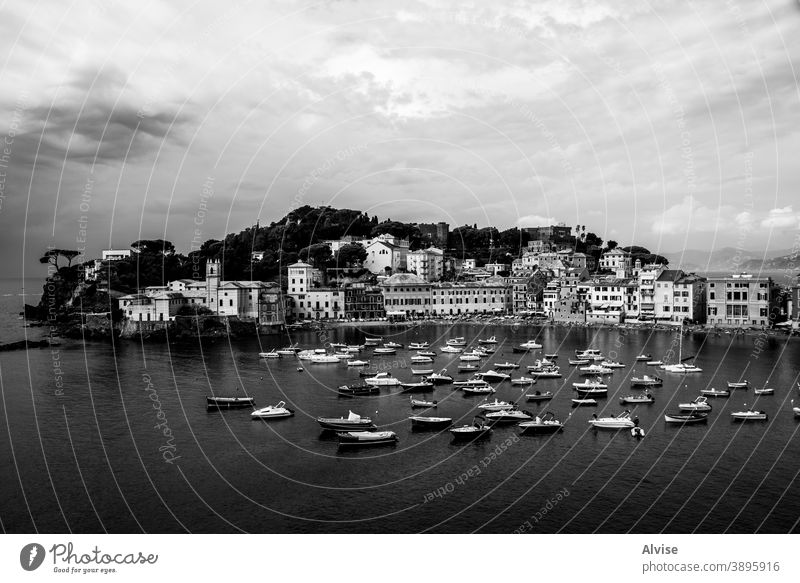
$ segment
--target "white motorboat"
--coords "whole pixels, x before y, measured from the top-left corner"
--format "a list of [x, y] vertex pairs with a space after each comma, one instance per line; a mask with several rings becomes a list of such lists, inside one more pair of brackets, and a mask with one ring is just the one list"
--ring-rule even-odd
[[459, 347], [447, 345], [447, 346], [440, 347], [440, 351], [443, 353], [461, 353], [463, 349]]
[[465, 372], [469, 372], [478, 371], [479, 369], [480, 368], [476, 365], [467, 363], [462, 363], [457, 366], [457, 371], [462, 373]]
[[423, 356], [415, 355], [416, 356], [411, 356], [410, 359], [411, 363], [418, 364], [425, 363], [429, 363], [433, 362], [433, 358], [427, 356]]
[[707, 389], [700, 389], [701, 396], [702, 395], [713, 397], [730, 397], [730, 390], [724, 389], [726, 390], [720, 390], [713, 388]]
[[431, 358], [435, 358], [437, 355], [434, 351], [428, 350], [420, 350], [422, 351], [417, 351], [417, 355], [422, 356], [426, 356]]
[[448, 339], [446, 343], [448, 346], [455, 347], [466, 347], [467, 343], [464, 337], [455, 337], [457, 338]]
[[410, 397], [410, 403], [412, 408], [435, 408], [439, 405], [437, 400], [430, 401], [422, 399], [415, 399], [414, 397]]
[[688, 403], [680, 403], [677, 407], [682, 411], [708, 412], [712, 410], [712, 406], [708, 402], [707, 397], [701, 395], [692, 401]]
[[798, 407], [794, 406], [794, 400], [791, 400], [792, 410], [795, 418], [800, 418], [800, 407]]
[[532, 385], [536, 383], [536, 379], [532, 377], [521, 376], [521, 377], [511, 379], [511, 384], [518, 386], [527, 386]]
[[292, 409], [285, 407], [286, 403], [284, 401], [280, 401], [277, 405], [265, 407], [252, 412], [251, 414], [251, 418], [256, 419], [268, 419], [289, 417], [294, 415], [294, 411]]
[[529, 421], [535, 416], [529, 412], [514, 408], [515, 409], [509, 409], [493, 411], [489, 412], [484, 415], [488, 422], [497, 423], [503, 423]]
[[638, 424], [631, 418], [630, 411], [627, 410], [615, 416], [605, 417], [599, 417], [594, 413], [593, 418], [587, 422], [594, 427], [606, 429], [616, 429], [631, 428]]
[[373, 337], [375, 338], [366, 337], [364, 343], [365, 346], [375, 346], [379, 345], [382, 341], [382, 337]]
[[594, 380], [588, 380], [581, 382], [577, 382], [573, 383], [573, 387], [577, 389], [607, 389], [608, 385], [605, 383], [603, 383], [601, 378], [599, 376]]
[[395, 348], [395, 349], [404, 347], [404, 345], [400, 343], [393, 342], [389, 341], [391, 342], [384, 343], [383, 346], [385, 348]]
[[364, 379], [364, 383], [371, 386], [398, 386], [402, 384], [400, 380], [392, 376], [387, 372], [379, 372], [373, 377], [368, 378]]
[[576, 350], [576, 359], [583, 359], [593, 361], [600, 361], [605, 359], [604, 354], [598, 349], [594, 349], [590, 348], [588, 349], [580, 350]]
[[590, 359], [569, 359], [568, 362], [569, 364], [574, 366], [587, 365], [590, 363]]
[[640, 361], [647, 361], [652, 360], [652, 355], [650, 354], [639, 354], [635, 359], [635, 360]]
[[409, 349], [412, 350], [423, 350], [429, 347], [429, 343], [427, 342], [412, 342], [414, 343], [409, 343]]
[[663, 381], [661, 378], [654, 376], [650, 376], [645, 374], [641, 377], [631, 377], [631, 386], [634, 387], [640, 386], [645, 387], [657, 387], [663, 385]]
[[410, 383], [401, 383], [404, 393], [423, 391], [432, 391], [434, 387], [433, 383], [429, 382], [424, 376], [420, 382]]
[[500, 372], [492, 370], [488, 370], [490, 371], [476, 373], [475, 376], [479, 377], [486, 381], [495, 382], [510, 380], [511, 376], [505, 373]]
[[339, 363], [339, 356], [335, 355], [329, 355], [325, 354], [325, 355], [318, 354], [311, 356], [310, 361], [314, 364], [320, 364]]
[[433, 369], [416, 369], [412, 368], [411, 371], [412, 375], [430, 375], [434, 373]]
[[258, 354], [260, 358], [272, 359], [281, 358], [281, 354], [280, 354], [275, 350], [271, 350], [273, 351], [263, 352], [259, 352]]
[[495, 389], [487, 383], [483, 385], [478, 385], [462, 386], [461, 389], [465, 394], [491, 394], [495, 393]]
[[427, 380], [435, 384], [444, 384], [453, 382], [453, 377], [448, 375], [446, 369], [442, 369], [439, 373], [435, 373], [428, 375]]
[[664, 364], [662, 360], [652, 360], [646, 362], [646, 365], [651, 366], [661, 366]]
[[507, 362], [508, 361], [501, 363], [496, 363], [495, 362], [494, 367], [499, 370], [505, 370], [518, 369], [520, 365], [515, 363]]
[[378, 355], [391, 355], [396, 354], [396, 348], [390, 347], [377, 347], [373, 350], [373, 354]]
[[463, 362], [476, 362], [481, 360], [482, 356], [477, 355], [473, 354], [463, 354], [459, 356], [459, 360]]
[[734, 420], [743, 421], [755, 420], [760, 421], [764, 421], [768, 419], [767, 413], [763, 411], [748, 410], [746, 411], [731, 412], [731, 416]]
[[564, 424], [556, 419], [555, 415], [551, 412], [547, 411], [540, 416], [536, 416], [533, 420], [528, 421], [524, 421], [518, 424], [523, 433], [535, 434], [552, 433], [562, 430]]
[[491, 336], [490, 338], [486, 339], [479, 339], [478, 342], [480, 344], [497, 344], [497, 341], [496, 336]]
[[347, 362], [347, 366], [350, 367], [355, 367], [368, 366], [370, 365], [370, 361], [362, 360], [348, 360]]
[[517, 406], [515, 404], [504, 401], [500, 401], [496, 399], [492, 402], [486, 402], [481, 404], [476, 408], [486, 411], [496, 411], [509, 409], [513, 409]]
[[471, 425], [464, 425], [459, 427], [451, 428], [450, 432], [455, 441], [471, 441], [487, 437], [491, 434], [492, 430], [491, 426], [483, 421], [476, 418], [475, 422]]
[[297, 354], [300, 350], [296, 344], [276, 350], [276, 353], [282, 356], [293, 356]]
[[559, 367], [554, 367], [546, 369], [536, 370], [529, 367], [528, 370], [529, 374], [537, 378], [558, 378], [562, 377]]
[[747, 389], [749, 386], [749, 381], [745, 380], [743, 381], [729, 381], [728, 380], [727, 385], [729, 389], [734, 389], [738, 388]]
[[580, 367], [579, 370], [582, 375], [606, 375], [613, 374], [613, 369], [602, 366], [595, 364], [584, 366], [585, 367]]
[[600, 366], [602, 366], [608, 368], [625, 368], [626, 365], [617, 361], [610, 361], [606, 359], [600, 362]]
[[620, 397], [620, 403], [624, 405], [625, 404], [650, 404], [655, 402], [655, 398], [648, 392], [641, 394], [633, 395], [629, 395]]
[[323, 430], [340, 430], [363, 429], [375, 429], [376, 427], [369, 417], [363, 417], [350, 411], [348, 417], [332, 418], [317, 417], [317, 421]]
[[754, 394], [757, 395], [774, 395], [775, 390], [773, 389], [775, 388], [762, 387], [764, 388], [755, 388], [754, 390]]
[[484, 380], [479, 377], [475, 377], [470, 379], [458, 381], [454, 381], [453, 385], [457, 387], [470, 387], [475, 386], [482, 387], [488, 385], [487, 381]]
[[521, 348], [529, 349], [540, 349], [544, 346], [543, 345], [533, 340], [530, 340], [526, 342], [521, 344], [520, 345]]
[[325, 356], [327, 355], [327, 351], [324, 349], [309, 349], [307, 350], [303, 350], [297, 353], [297, 357], [301, 360], [311, 361], [314, 357]]

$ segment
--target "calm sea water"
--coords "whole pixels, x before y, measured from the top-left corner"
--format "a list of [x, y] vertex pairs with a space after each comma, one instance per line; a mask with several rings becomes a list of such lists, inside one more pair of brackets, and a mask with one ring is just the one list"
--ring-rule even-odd
[[[790, 400], [800, 397], [796, 388], [800, 362], [797, 341], [775, 336], [757, 347], [755, 336], [684, 336], [683, 354], [696, 354], [703, 373], [684, 377], [664, 373], [665, 386], [655, 389], [656, 404], [634, 408], [647, 437], [638, 441], [625, 432], [594, 430], [586, 423], [593, 413], [619, 413], [618, 396], [629, 393], [630, 374], [649, 372], [633, 358], [643, 351], [662, 356], [678, 340], [675, 333], [604, 329], [522, 328], [461, 325], [366, 330], [403, 343], [424, 340], [440, 344], [453, 335], [472, 339], [496, 335], [503, 343], [489, 363], [516, 359], [525, 367], [535, 356], [511, 354], [511, 345], [536, 337], [546, 352], [558, 352], [565, 378], [540, 381], [536, 388], [558, 392], [552, 402], [540, 406], [524, 401], [524, 391], [507, 383], [498, 385], [497, 398], [518, 401], [524, 410], [552, 410], [568, 422], [563, 433], [546, 437], [518, 436], [515, 426], [498, 427], [488, 441], [464, 445], [452, 444], [449, 433], [422, 433], [410, 431], [408, 395], [385, 393], [374, 397], [341, 398], [335, 388], [359, 380], [357, 371], [341, 365], [308, 365], [299, 373], [297, 360], [260, 361], [256, 352], [285, 344], [286, 338], [168, 344], [65, 342], [57, 349], [0, 353], [2, 428], [0, 432], [0, 518], [4, 532], [363, 532], [510, 533], [524, 525], [530, 532], [704, 532], [796, 532], [800, 510], [798, 421], [792, 415]], [[597, 347], [629, 365], [611, 376], [609, 396], [596, 408], [570, 409], [575, 371], [565, 361], [577, 348]], [[315, 417], [346, 415], [349, 410], [375, 418], [381, 427], [398, 432], [399, 445], [341, 453], [333, 439], [320, 433]], [[699, 394], [699, 389], [741, 378], [775, 387], [777, 394], [754, 401], [753, 390], [737, 390], [730, 399], [716, 399], [708, 425], [680, 428], [663, 424], [663, 414]], [[293, 418], [268, 422], [251, 421], [248, 410], [206, 411], [205, 395], [237, 391], [255, 396], [259, 407], [285, 400], [297, 412]], [[468, 397], [443, 384], [431, 396], [441, 402], [436, 414], [469, 423], [483, 397]], [[322, 338], [312, 331], [292, 336], [303, 346], [319, 346], [325, 341], [362, 342], [365, 331], [338, 328]], [[732, 423], [729, 413], [747, 406], [769, 412], [769, 422], [748, 424]], [[399, 350], [395, 357], [377, 357], [400, 378], [411, 378], [407, 350]], [[455, 370], [457, 357], [439, 355], [434, 367]]]

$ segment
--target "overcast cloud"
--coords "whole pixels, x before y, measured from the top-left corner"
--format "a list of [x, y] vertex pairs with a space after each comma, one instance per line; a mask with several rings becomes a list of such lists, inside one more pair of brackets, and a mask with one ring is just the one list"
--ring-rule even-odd
[[[800, 10], [795, 0], [706, 2], [521, 2], [490, 5], [432, 1], [410, 2], [160, 2], [5, 2], [0, 20], [0, 139], [5, 139], [1, 181], [0, 242], [10, 258], [8, 275], [41, 273], [37, 258], [48, 244], [75, 249], [84, 216], [88, 255], [141, 238], [167, 238], [185, 252], [199, 227], [202, 239], [217, 238], [260, 220], [267, 224], [301, 204], [357, 208], [384, 218], [512, 227], [555, 222], [584, 225], [602, 237], [661, 251], [740, 245], [749, 250], [792, 248], [800, 226], [800, 117], [797, 58], [800, 53]], [[214, 185], [208, 214], [198, 217], [204, 183]]]

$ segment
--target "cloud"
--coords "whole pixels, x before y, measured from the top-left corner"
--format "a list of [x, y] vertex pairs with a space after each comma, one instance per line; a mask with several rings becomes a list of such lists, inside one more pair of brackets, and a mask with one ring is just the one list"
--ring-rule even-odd
[[760, 224], [762, 228], [773, 229], [800, 228], [800, 213], [794, 212], [792, 206], [791, 205], [781, 208], [775, 208], [769, 211], [766, 218], [763, 219]]
[[546, 217], [533, 214], [521, 217], [516, 221], [517, 226], [522, 227], [544, 226], [555, 225], [557, 222], [554, 217]]
[[733, 207], [727, 206], [721, 206], [714, 208], [704, 205], [691, 196], [687, 196], [678, 204], [671, 206], [653, 221], [652, 226], [653, 232], [663, 235], [674, 235], [695, 232], [723, 232], [732, 217]]

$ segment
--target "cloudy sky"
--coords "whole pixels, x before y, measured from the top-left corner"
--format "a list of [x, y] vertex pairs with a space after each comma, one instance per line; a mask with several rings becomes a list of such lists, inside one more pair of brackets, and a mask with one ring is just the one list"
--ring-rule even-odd
[[796, 245], [800, 216], [800, 96], [800, 9], [796, 0], [703, 2], [542, 1], [501, 3], [424, 1], [267, 2], [31, 2], [19, 0], [0, 7], [0, 140], [0, 239], [8, 258], [6, 274], [42, 274], [37, 259], [46, 246], [85, 247], [89, 257], [140, 238], [167, 238], [187, 252], [193, 240], [216, 239], [260, 220], [267, 223], [302, 204], [356, 208], [385, 218], [511, 227], [552, 223], [581, 224], [605, 238], [667, 252], [690, 248], [786, 249]]

